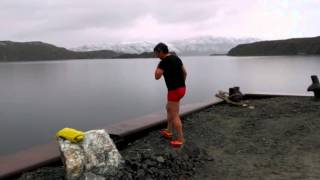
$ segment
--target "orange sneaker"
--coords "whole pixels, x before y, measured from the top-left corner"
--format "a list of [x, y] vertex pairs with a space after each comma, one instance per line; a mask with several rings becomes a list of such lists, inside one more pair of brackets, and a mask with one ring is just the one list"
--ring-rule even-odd
[[161, 129], [160, 133], [164, 138], [168, 139], [172, 139], [173, 135], [173, 134], [166, 129], [162, 130]]
[[170, 145], [175, 148], [179, 148], [182, 147], [183, 143], [183, 142], [178, 140], [174, 140], [170, 142]]

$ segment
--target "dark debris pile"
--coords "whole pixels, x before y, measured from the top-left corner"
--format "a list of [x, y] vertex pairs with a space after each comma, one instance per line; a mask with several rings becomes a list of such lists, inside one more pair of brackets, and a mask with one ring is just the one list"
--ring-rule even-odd
[[169, 148], [164, 150], [160, 153], [155, 152], [150, 149], [145, 149], [130, 151], [127, 154], [125, 158], [125, 162], [124, 166], [120, 169], [119, 173], [112, 177], [108, 177], [108, 179], [151, 179], [169, 179], [186, 178], [191, 176], [195, 173], [197, 168], [199, 168], [203, 165], [205, 161], [211, 160], [207, 155], [205, 151], [198, 148], [194, 146], [189, 146], [186, 144], [183, 148], [177, 149]]

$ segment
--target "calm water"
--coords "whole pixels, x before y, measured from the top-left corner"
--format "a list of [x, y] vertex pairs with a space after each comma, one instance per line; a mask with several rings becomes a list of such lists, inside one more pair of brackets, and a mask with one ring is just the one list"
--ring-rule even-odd
[[[72, 127], [85, 130], [101, 127], [131, 118], [158, 111], [164, 111], [164, 106], [166, 95], [166, 90], [163, 78], [159, 81], [154, 80], [154, 69], [159, 61], [155, 59], [117, 59], [111, 60], [83, 60], [42, 62], [0, 63], [0, 142], [1, 146], [0, 155], [14, 152], [33, 145], [45, 143], [54, 139], [55, 132], [64, 127]], [[227, 90], [232, 86], [240, 86], [242, 92], [263, 92], [307, 94], [306, 89], [311, 83], [310, 74], [320, 75], [320, 57], [314, 56], [251, 57], [238, 57], [215, 56], [211, 57], [181, 57], [188, 72], [187, 87], [187, 94], [182, 104], [204, 101], [212, 97], [219, 90]]]

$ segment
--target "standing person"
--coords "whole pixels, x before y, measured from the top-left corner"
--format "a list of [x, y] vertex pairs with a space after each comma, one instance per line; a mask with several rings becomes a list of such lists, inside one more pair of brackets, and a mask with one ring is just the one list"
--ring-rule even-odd
[[164, 137], [168, 139], [172, 139], [173, 134], [173, 130], [176, 130], [177, 134], [177, 139], [170, 142], [171, 145], [175, 147], [180, 147], [184, 142], [184, 138], [181, 120], [179, 115], [180, 101], [185, 94], [186, 90], [185, 82], [187, 74], [182, 62], [176, 55], [170, 54], [167, 45], [163, 43], [158, 43], [154, 48], [155, 56], [159, 58], [160, 62], [157, 67], [155, 71], [155, 79], [158, 80], [164, 75], [165, 82], [168, 89], [166, 111], [167, 109], [167, 129], [161, 130], [160, 132]]

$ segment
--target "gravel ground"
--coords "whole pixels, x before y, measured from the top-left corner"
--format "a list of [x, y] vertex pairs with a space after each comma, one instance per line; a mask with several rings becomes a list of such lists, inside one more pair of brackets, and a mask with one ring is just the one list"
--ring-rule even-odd
[[[125, 165], [118, 174], [107, 179], [208, 179], [264, 179], [268, 180], [279, 179], [320, 179], [320, 110], [320, 101], [315, 101], [310, 97], [280, 97], [276, 98], [260, 99], [250, 101], [256, 108], [237, 107], [226, 104], [221, 104], [210, 107], [202, 111], [183, 118], [186, 142], [183, 148], [177, 149], [171, 148], [168, 141], [160, 137], [158, 131], [151, 132], [146, 136], [129, 144], [121, 153], [125, 160]], [[18, 180], [64, 179], [64, 171], [62, 167], [46, 167], [22, 175]]]

